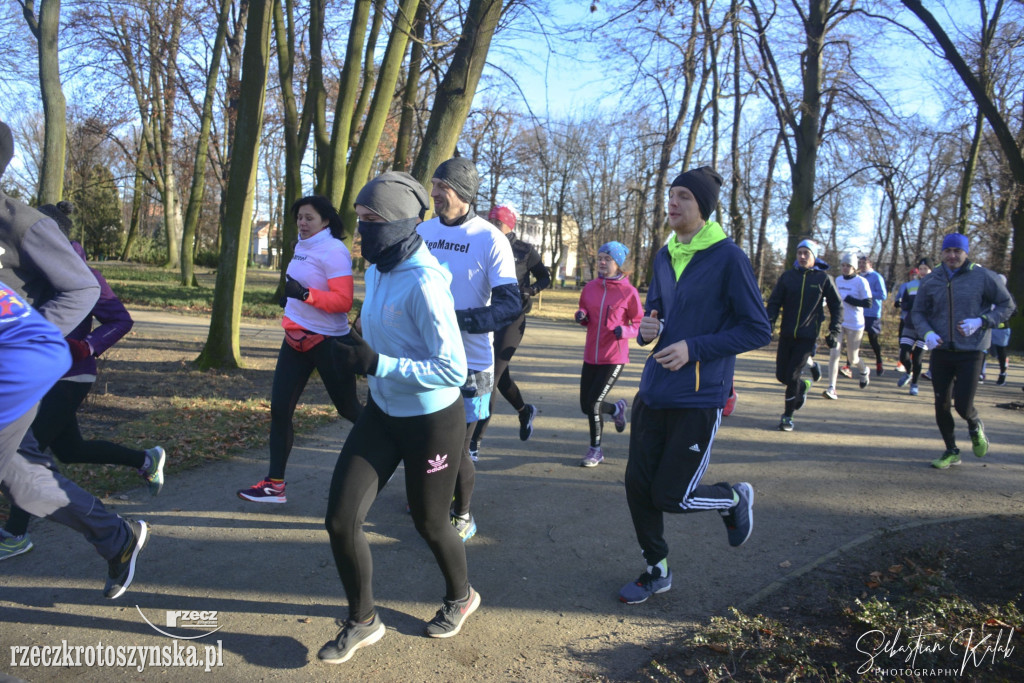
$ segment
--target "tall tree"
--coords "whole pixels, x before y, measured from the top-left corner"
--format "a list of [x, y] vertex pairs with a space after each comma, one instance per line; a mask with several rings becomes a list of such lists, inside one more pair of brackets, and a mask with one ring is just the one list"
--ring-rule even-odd
[[504, 4], [504, 0], [470, 0], [465, 15], [464, 25], [451, 62], [436, 93], [430, 117], [420, 150], [411, 174], [426, 185], [437, 166], [450, 157], [455, 148], [469, 111]]
[[[991, 97], [982, 78], [975, 74], [941, 25], [919, 0], [902, 0], [903, 4], [922, 22], [938, 43], [944, 57], [964, 83], [991, 127], [1002, 150], [1016, 185], [1016, 192], [1010, 213], [1014, 245], [1010, 255], [1010, 266], [1008, 276], [1008, 287], [1017, 302], [1024, 301], [1024, 152], [1007, 122], [1011, 112], [1001, 112]], [[1018, 315], [1010, 320], [1016, 333], [1012, 338], [1012, 343], [1019, 349], [1024, 341], [1024, 322]], [[997, 0], [997, 6], [1001, 6], [1001, 0]]]
[[237, 116], [247, 124], [236, 127], [228, 186], [226, 218], [222, 228], [221, 250], [208, 339], [197, 363], [202, 368], [236, 368], [242, 366], [239, 338], [242, 299], [244, 290], [257, 171], [270, 53], [270, 33], [274, 0], [251, 0], [247, 20]]
[[18, 0], [27, 23], [38, 44], [39, 83], [44, 112], [45, 132], [39, 196], [39, 204], [59, 202], [63, 195], [63, 189], [67, 131], [66, 116], [66, 102], [60, 77], [58, 36], [61, 4], [59, 0], [39, 0], [39, 17], [35, 17], [35, 0]]

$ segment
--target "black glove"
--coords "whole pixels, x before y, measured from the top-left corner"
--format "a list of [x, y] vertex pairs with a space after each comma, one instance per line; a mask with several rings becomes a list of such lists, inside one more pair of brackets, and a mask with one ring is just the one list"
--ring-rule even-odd
[[532, 297], [537, 295], [539, 290], [534, 286], [527, 286], [522, 290], [527, 296]]
[[588, 316], [587, 312], [582, 309], [578, 309], [574, 317], [577, 323], [583, 324], [588, 320]]
[[286, 274], [285, 297], [292, 298], [302, 301], [306, 301], [309, 296], [309, 290], [298, 282]]
[[825, 343], [828, 348], [833, 349], [838, 347], [838, 340], [835, 334], [830, 332], [825, 335]]
[[348, 335], [336, 338], [334, 347], [338, 361], [347, 371], [360, 375], [373, 375], [377, 369], [379, 354], [375, 352], [355, 330], [351, 330]]
[[288, 295], [282, 295], [278, 301], [279, 305], [281, 308], [285, 308], [287, 304]]
[[613, 331], [616, 338], [621, 340], [623, 336], [623, 331], [622, 326], [616, 326]]

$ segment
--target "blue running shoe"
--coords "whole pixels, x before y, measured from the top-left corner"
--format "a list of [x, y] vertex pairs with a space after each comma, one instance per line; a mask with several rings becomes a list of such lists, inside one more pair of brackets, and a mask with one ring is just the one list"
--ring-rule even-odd
[[739, 498], [739, 502], [727, 510], [720, 511], [727, 529], [730, 546], [737, 547], [743, 544], [750, 536], [753, 525], [752, 507], [754, 499], [754, 491], [750, 483], [742, 482], [732, 487]]
[[641, 574], [637, 580], [626, 584], [620, 589], [619, 600], [627, 604], [638, 604], [644, 602], [652, 595], [665, 592], [671, 589], [672, 577], [672, 572], [669, 568], [667, 576], [662, 577], [660, 568], [655, 566]]

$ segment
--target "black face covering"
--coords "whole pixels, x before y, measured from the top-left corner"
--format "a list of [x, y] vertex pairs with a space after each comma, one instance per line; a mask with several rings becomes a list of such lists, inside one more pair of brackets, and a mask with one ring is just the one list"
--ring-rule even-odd
[[420, 221], [417, 216], [383, 223], [359, 221], [357, 229], [360, 235], [362, 255], [381, 272], [388, 272], [410, 256], [422, 243], [422, 239], [415, 230]]

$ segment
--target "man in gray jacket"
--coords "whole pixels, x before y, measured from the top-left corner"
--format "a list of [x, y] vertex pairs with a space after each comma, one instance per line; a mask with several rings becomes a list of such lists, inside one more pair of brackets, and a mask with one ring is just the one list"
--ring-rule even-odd
[[960, 464], [961, 460], [955, 437], [955, 424], [950, 410], [952, 402], [957, 412], [967, 423], [974, 454], [980, 458], [988, 453], [989, 443], [974, 403], [984, 352], [990, 344], [991, 331], [1010, 316], [1015, 307], [1011, 295], [995, 273], [968, 260], [969, 244], [967, 237], [957, 232], [945, 236], [942, 246], [942, 264], [921, 281], [911, 314], [914, 326], [931, 352], [930, 368], [934, 393], [936, 420], [947, 450], [930, 464], [940, 470]]

